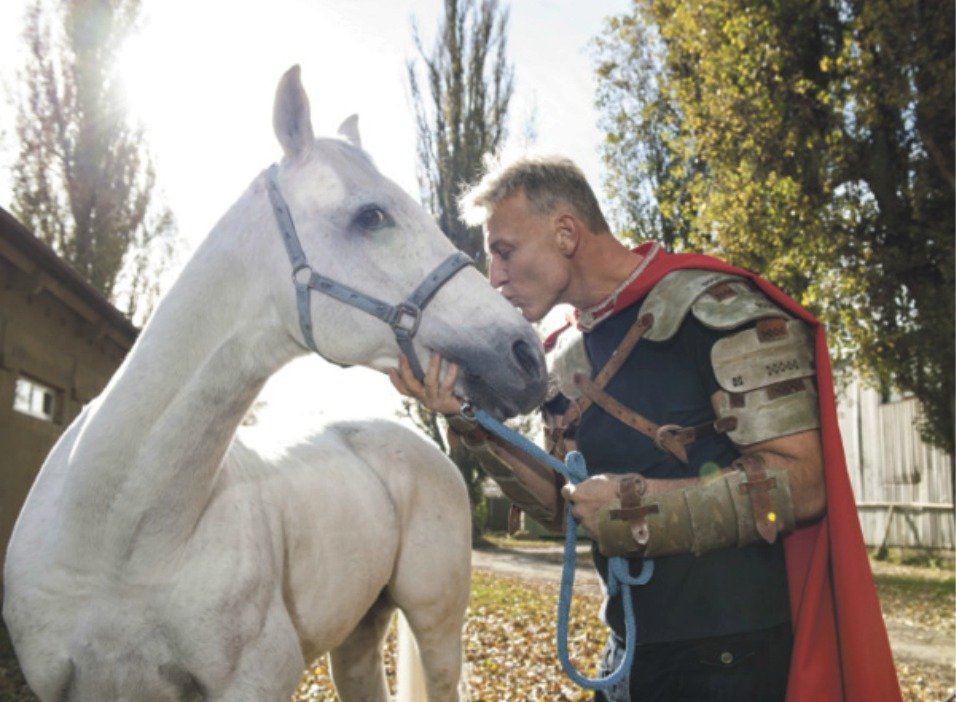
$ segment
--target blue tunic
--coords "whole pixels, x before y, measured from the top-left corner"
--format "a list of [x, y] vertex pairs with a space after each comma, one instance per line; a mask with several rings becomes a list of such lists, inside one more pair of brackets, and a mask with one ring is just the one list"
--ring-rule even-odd
[[[758, 630], [789, 621], [789, 601], [782, 541], [772, 545], [761, 542], [742, 548], [717, 551], [697, 557], [690, 554], [656, 558], [654, 576], [646, 586], [633, 588], [639, 642], [676, 641]], [[710, 350], [722, 333], [707, 329], [689, 313], [675, 335], [664, 342], [641, 340], [605, 389], [612, 397], [657, 424], [697, 425], [715, 420], [710, 396], [719, 389], [710, 360]], [[651, 440], [593, 405], [584, 413], [576, 432], [577, 447], [585, 456], [590, 474], [638, 472], [648, 478], [683, 478], [697, 476], [707, 464], [726, 467], [740, 454], [725, 434], [709, 436], [689, 446], [687, 466], [657, 448]], [[640, 304], [634, 304], [605, 320], [585, 336], [585, 345], [596, 375], [635, 321]], [[618, 635], [624, 636], [622, 601], [619, 595], [606, 603], [605, 620]], [[594, 561], [602, 577], [606, 579], [607, 562], [594, 546]], [[640, 558], [630, 563], [635, 576], [640, 570]]]

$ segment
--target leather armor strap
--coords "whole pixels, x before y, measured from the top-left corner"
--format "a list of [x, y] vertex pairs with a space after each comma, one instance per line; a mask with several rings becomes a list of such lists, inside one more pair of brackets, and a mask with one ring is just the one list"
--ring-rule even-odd
[[[638, 318], [612, 353], [608, 360], [592, 381], [602, 391], [620, 369], [624, 362], [647, 330], [653, 325], [653, 314], [645, 314]], [[563, 430], [578, 421], [594, 401], [586, 396], [572, 403], [563, 416], [559, 418], [558, 424]]]
[[443, 415], [450, 429], [459, 435], [465, 442], [466, 446], [472, 447], [487, 441], [488, 435], [476, 420], [466, 418], [460, 414], [453, 415]]
[[666, 430], [676, 425], [666, 425], [662, 427], [632, 410], [621, 403], [597, 386], [595, 382], [580, 374], [575, 377], [575, 382], [586, 397], [610, 415], [653, 440], [660, 448], [674, 456], [683, 463], [687, 464], [687, 456], [685, 446], [678, 440], [675, 432]]
[[659, 508], [657, 504], [642, 505], [642, 500], [645, 493], [647, 484], [645, 479], [637, 474], [626, 474], [618, 484], [620, 504], [620, 508], [611, 510], [609, 514], [610, 519], [627, 521], [630, 527], [632, 536], [639, 547], [645, 546], [649, 539], [649, 530], [645, 519], [646, 515], [659, 512]]
[[712, 422], [708, 422], [690, 427], [684, 427], [674, 424], [669, 424], [660, 426], [654, 439], [658, 447], [665, 451], [665, 441], [675, 441], [684, 446], [690, 445], [701, 439], [734, 430], [737, 425], [737, 419], [731, 416], [719, 418]]
[[[562, 532], [564, 517], [563, 501], [561, 490], [564, 484], [563, 476], [550, 467], [529, 455], [523, 460], [514, 455], [508, 456], [509, 446], [490, 434], [464, 410], [456, 415], [444, 415], [449, 427], [448, 438], [451, 445], [460, 442], [477, 460], [482, 470], [498, 484], [504, 494], [516, 507], [532, 516], [537, 522], [550, 531]], [[520, 512], [512, 509], [509, 514], [509, 533], [516, 532], [520, 524]], [[556, 494], [557, 505], [542, 503], [542, 490]], [[519, 472], [511, 462], [516, 459], [521, 462], [522, 468]]]
[[628, 331], [618, 346], [614, 350], [606, 363], [595, 377], [594, 381], [602, 390], [619, 370], [645, 332], [652, 327], [654, 318], [652, 314], [644, 314], [638, 318]]
[[638, 342], [653, 325], [654, 319], [653, 314], [647, 313], [638, 318], [612, 353], [609, 359], [593, 380], [582, 374], [575, 374], [574, 382], [582, 390], [582, 397], [571, 402], [566, 412], [555, 420], [555, 425], [550, 432], [552, 445], [563, 450], [563, 439], [570, 427], [581, 418], [586, 411], [593, 403], [626, 425], [651, 438], [659, 449], [672, 455], [684, 464], [688, 462], [686, 446], [704, 437], [733, 430], [736, 426], [736, 418], [729, 417], [691, 427], [683, 427], [676, 425], [658, 425], [622, 404], [607, 393], [604, 389], [619, 370]]
[[764, 540], [769, 543], [774, 543], [783, 526], [782, 522], [774, 512], [771, 503], [769, 491], [777, 486], [776, 479], [767, 476], [765, 463], [761, 456], [754, 455], [745, 455], [735, 461], [731, 466], [744, 472], [748, 480], [740, 484], [738, 489], [740, 494], [749, 496], [752, 508], [757, 531]]

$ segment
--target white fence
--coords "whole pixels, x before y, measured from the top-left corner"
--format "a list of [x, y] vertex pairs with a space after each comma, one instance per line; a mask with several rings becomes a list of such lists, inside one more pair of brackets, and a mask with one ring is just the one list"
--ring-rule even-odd
[[914, 424], [918, 418], [919, 406], [914, 398], [882, 403], [878, 392], [853, 383], [838, 394], [838, 413], [850, 477], [866, 544], [954, 550], [953, 460], [950, 455], [923, 443]]

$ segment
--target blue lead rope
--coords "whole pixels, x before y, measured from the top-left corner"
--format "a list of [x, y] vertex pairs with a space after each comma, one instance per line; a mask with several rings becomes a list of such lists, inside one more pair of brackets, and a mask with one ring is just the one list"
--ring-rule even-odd
[[[568, 628], [576, 562], [577, 525], [568, 504], [566, 519], [566, 531], [563, 566], [559, 597], [557, 624], [557, 645], [559, 660], [566, 674], [579, 686], [592, 691], [609, 689], [623, 680], [629, 673], [633, 660], [636, 643], [636, 625], [631, 594], [631, 587], [647, 584], [654, 571], [653, 559], [644, 559], [640, 573], [636, 578], [630, 575], [627, 559], [620, 557], [608, 558], [607, 592], [610, 597], [622, 592], [625, 624], [625, 655], [617, 668], [604, 678], [588, 678], [577, 671], [570, 660], [568, 649]], [[564, 464], [522, 435], [510, 429], [482, 410], [465, 405], [462, 410], [462, 415], [479, 423], [485, 430], [564, 476], [575, 485], [588, 478], [584, 456], [580, 452], [572, 451], [567, 456]]]

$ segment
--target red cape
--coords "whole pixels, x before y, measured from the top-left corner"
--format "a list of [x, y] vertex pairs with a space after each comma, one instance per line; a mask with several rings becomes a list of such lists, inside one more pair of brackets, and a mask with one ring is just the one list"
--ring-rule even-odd
[[822, 324], [773, 285], [754, 274], [705, 255], [653, 253], [653, 242], [635, 248], [635, 252], [653, 256], [646, 269], [612, 301], [611, 315], [643, 298], [667, 273], [679, 269], [702, 269], [732, 273], [749, 279], [780, 307], [809, 324], [815, 331], [815, 352], [827, 499], [827, 514], [819, 521], [784, 538], [794, 638], [786, 702], [868, 702], [901, 701], [901, 693], [849, 481], [838, 423], [829, 356]]

